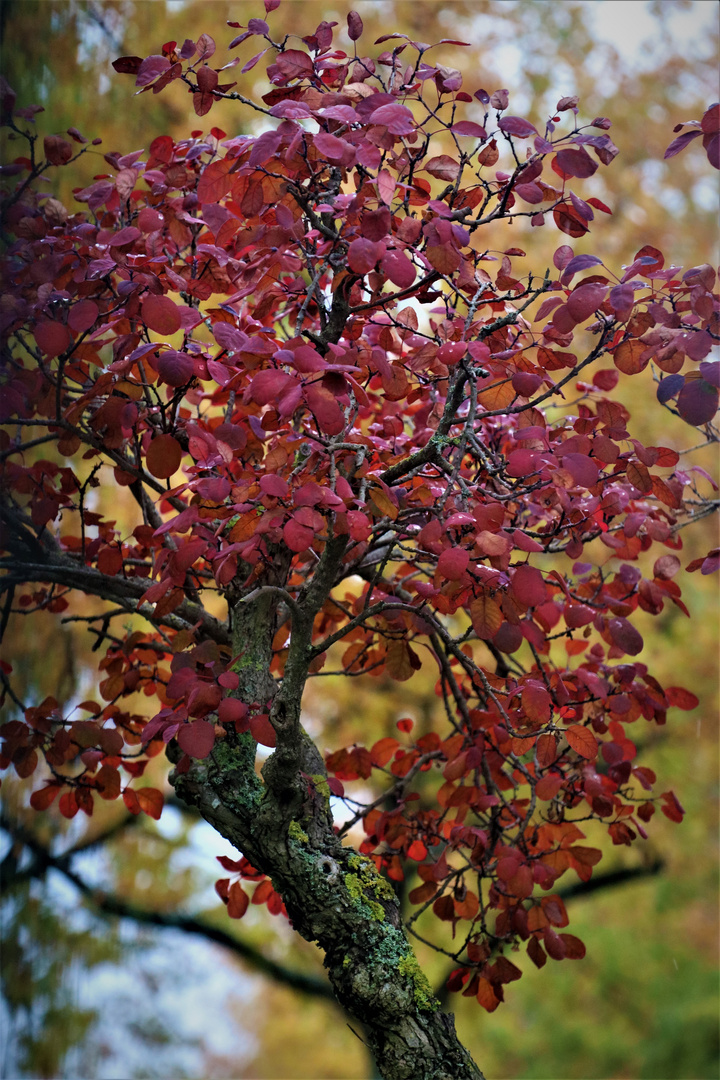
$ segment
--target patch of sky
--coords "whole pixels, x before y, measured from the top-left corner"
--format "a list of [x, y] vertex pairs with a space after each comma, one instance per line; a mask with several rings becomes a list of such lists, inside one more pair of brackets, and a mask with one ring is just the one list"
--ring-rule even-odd
[[[152, 933], [150, 947], [145, 940], [142, 948], [130, 951], [123, 966], [103, 964], [84, 978], [79, 994], [79, 1005], [103, 1003], [92, 1041], [103, 1046], [103, 1055], [93, 1074], [97, 1080], [112, 1080], [119, 1076], [189, 1077], [202, 1075], [206, 1053], [235, 1056], [239, 1063], [257, 1050], [252, 1033], [237, 1027], [227, 1010], [234, 1000], [250, 1000], [254, 989], [254, 980], [240, 972], [237, 967], [218, 963], [219, 951], [204, 942], [197, 942], [180, 933], [167, 930]], [[138, 1004], [141, 999], [152, 1001], [152, 1006], [139, 1009]]]

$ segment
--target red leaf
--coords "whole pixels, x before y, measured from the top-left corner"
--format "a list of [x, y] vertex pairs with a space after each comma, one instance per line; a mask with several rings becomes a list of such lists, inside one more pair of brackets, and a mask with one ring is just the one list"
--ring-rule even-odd
[[542, 377], [532, 372], [519, 371], [514, 373], [512, 377], [512, 383], [513, 387], [518, 394], [523, 397], [530, 398], [536, 391], [542, 383]]
[[182, 457], [182, 448], [175, 438], [167, 433], [155, 437], [150, 444], [146, 457], [146, 466], [149, 472], [158, 479], [169, 479], [179, 468]]
[[487, 136], [485, 129], [475, 122], [467, 121], [461, 121], [452, 125], [451, 130], [453, 134], [464, 136], [470, 136], [485, 140]]
[[[248, 706], [244, 703], [234, 698], [225, 698], [218, 707], [218, 720], [222, 723], [228, 723], [243, 724], [247, 717], [248, 711]], [[249, 720], [243, 727], [244, 731], [249, 728]]]
[[386, 737], [377, 741], [370, 750], [370, 754], [372, 762], [375, 766], [384, 767], [398, 748], [399, 744], [396, 738], [390, 737]]
[[35, 340], [42, 351], [50, 357], [58, 356], [66, 350], [72, 341], [72, 336], [67, 326], [62, 323], [49, 320], [42, 320], [36, 324], [34, 331]]
[[269, 404], [281, 396], [295, 380], [292, 375], [279, 369], [270, 368], [259, 372], [252, 378], [251, 389], [252, 398], [260, 405], [265, 405]]
[[608, 627], [613, 643], [629, 655], [638, 655], [644, 647], [643, 639], [638, 630], [623, 616], [609, 620]]
[[97, 304], [92, 300], [88, 299], [84, 299], [73, 305], [68, 316], [68, 324], [76, 333], [80, 333], [89, 329], [94, 325], [99, 315], [99, 309]]
[[452, 274], [459, 268], [462, 262], [462, 258], [458, 250], [449, 244], [431, 245], [424, 251], [433, 268], [444, 274]]
[[381, 124], [387, 127], [389, 132], [398, 136], [412, 133], [416, 126], [412, 111], [406, 106], [396, 103], [391, 103], [379, 107], [372, 112], [371, 116], [373, 124]]
[[483, 594], [471, 602], [470, 609], [470, 614], [474, 630], [478, 637], [484, 640], [492, 639], [503, 623], [503, 615], [499, 605], [489, 594]]
[[414, 283], [416, 276], [416, 268], [406, 253], [398, 250], [392, 250], [387, 252], [383, 258], [381, 268], [393, 284], [402, 289], [408, 288]]
[[694, 694], [683, 688], [673, 686], [665, 689], [665, 696], [670, 706], [679, 708], [687, 711], [695, 709], [699, 704], [699, 700]]
[[174, 387], [186, 385], [194, 375], [195, 369], [193, 359], [189, 354], [174, 350], [166, 350], [160, 354], [157, 364], [158, 373], [162, 381], [168, 385]]
[[539, 736], [536, 746], [536, 757], [537, 763], [540, 768], [547, 768], [554, 762], [557, 756], [557, 741], [555, 736], [551, 734], [544, 734]]
[[575, 936], [570, 934], [563, 933], [558, 936], [562, 942], [565, 949], [565, 958], [572, 959], [583, 959], [586, 954], [586, 948], [583, 942]]
[[199, 60], [208, 59], [216, 52], [216, 45], [214, 39], [208, 33], [202, 33], [198, 39], [196, 47], [199, 56]]
[[77, 813], [79, 808], [76, 797], [76, 791], [72, 789], [61, 796], [58, 804], [60, 812], [65, 818], [72, 819]]
[[316, 383], [305, 387], [305, 399], [316, 420], [321, 431], [329, 435], [339, 434], [345, 426], [345, 417], [333, 394], [322, 385]]
[[661, 798], [664, 800], [664, 804], [661, 808], [662, 812], [671, 820], [678, 823], [682, 822], [685, 812], [674, 793], [675, 792], [669, 791], [661, 794]]
[[541, 606], [547, 598], [547, 589], [541, 573], [538, 569], [525, 564], [517, 568], [512, 579], [512, 591], [518, 601], [528, 607]]
[[250, 718], [250, 731], [255, 741], [267, 747], [274, 748], [277, 743], [277, 739], [275, 731], [270, 722], [267, 715], [263, 714], [256, 714]]
[[364, 275], [374, 270], [376, 263], [382, 256], [382, 249], [378, 243], [362, 237], [352, 241], [348, 249], [348, 265], [353, 272], [360, 275]]
[[30, 804], [35, 811], [44, 811], [53, 803], [58, 794], [60, 787], [56, 784], [50, 784], [42, 788], [37, 790], [32, 793], [30, 797]]
[[486, 978], [480, 978], [478, 982], [477, 999], [480, 1005], [488, 1012], [492, 1012], [497, 1008], [500, 1003], [499, 999], [492, 984]]
[[669, 580], [673, 578], [681, 568], [681, 564], [679, 558], [674, 555], [665, 555], [658, 558], [655, 562], [653, 568], [653, 573], [654, 577], [664, 580]]
[[234, 159], [225, 158], [221, 160], [212, 162], [205, 167], [198, 183], [197, 196], [201, 203], [217, 203], [229, 190], [233, 179], [230, 174], [230, 170], [236, 162]]
[[536, 967], [541, 968], [547, 963], [547, 957], [538, 939], [533, 936], [528, 943], [527, 952]]
[[118, 770], [109, 765], [103, 764], [97, 773], [95, 779], [96, 787], [101, 797], [106, 800], [110, 801], [115, 799], [120, 795], [121, 779]]
[[[426, 858], [428, 852], [427, 848], [423, 842], [419, 840], [414, 840], [409, 846], [406, 853], [407, 857], [415, 861], [420, 862]], [[431, 889], [434, 893], [434, 884]]]
[[112, 62], [112, 66], [117, 73], [137, 74], [143, 62], [143, 58], [136, 56], [127, 56], [118, 58]]
[[571, 204], [563, 203], [556, 206], [553, 210], [553, 217], [558, 228], [562, 232], [574, 238], [585, 235], [588, 231], [588, 227], [586, 221], [582, 218]]
[[196, 719], [190, 723], [181, 725], [177, 734], [178, 743], [185, 753], [196, 759], [205, 759], [210, 753], [215, 743], [215, 733], [214, 726], [211, 722], [201, 719]]
[[157, 821], [160, 817], [163, 809], [164, 799], [162, 792], [153, 788], [146, 787], [137, 789], [135, 793], [141, 810]]
[[51, 135], [44, 138], [44, 153], [47, 160], [51, 165], [64, 165], [72, 158], [73, 154], [72, 144], [60, 136]]
[[242, 918], [246, 911], [249, 904], [249, 896], [243, 889], [240, 881], [235, 881], [230, 886], [228, 892], [228, 898], [227, 911], [230, 918], [237, 919]]
[[571, 293], [566, 305], [566, 310], [576, 323], [583, 322], [594, 313], [603, 301], [607, 293], [608, 286], [597, 283], [581, 285]]
[[598, 750], [598, 742], [594, 735], [586, 728], [581, 725], [572, 725], [563, 732], [567, 740], [572, 749], [581, 756], [590, 760], [594, 760], [597, 756]]
[[635, 374], [643, 370], [649, 362], [650, 357], [647, 345], [638, 339], [633, 338], [622, 342], [618, 345], [613, 354], [613, 360], [617, 368], [622, 372], [629, 375]]
[[564, 959], [566, 954], [566, 948], [564, 943], [556, 932], [549, 926], [545, 928], [543, 933], [545, 948], [549, 956], [558, 961]]
[[467, 550], [463, 548], [447, 548], [441, 554], [438, 560], [437, 568], [440, 575], [448, 580], [455, 581], [461, 579], [469, 563], [469, 554]]
[[340, 138], [331, 134], [321, 131], [313, 138], [313, 144], [322, 156], [331, 161], [342, 161], [350, 153], [354, 153], [354, 148], [351, 144]]
[[455, 159], [447, 155], [443, 154], [432, 158], [427, 161], [424, 168], [434, 177], [452, 182], [456, 179], [460, 171], [460, 165]]
[[283, 538], [288, 548], [292, 551], [298, 553], [306, 550], [311, 547], [315, 537], [315, 532], [312, 527], [304, 525], [292, 516], [285, 524], [283, 528]]
[[312, 76], [314, 72], [314, 68], [313, 63], [307, 53], [292, 49], [289, 49], [278, 54], [276, 61], [277, 66], [280, 70], [288, 79], [301, 78], [305, 76]]
[[172, 335], [183, 326], [177, 305], [168, 297], [163, 295], [148, 294], [142, 302], [142, 318], [149, 329], [163, 335]]
[[664, 159], [670, 158], [676, 155], [686, 148], [689, 143], [694, 139], [699, 137], [702, 133], [699, 129], [687, 132], [684, 132], [671, 142], [664, 154]]
[[498, 126], [504, 133], [522, 138], [526, 138], [537, 134], [537, 129], [534, 125], [524, 118], [513, 116], [505, 116], [500, 119]]
[[158, 54], [154, 54], [143, 59], [138, 69], [135, 85], [139, 87], [145, 86], [150, 84], [159, 76], [169, 69], [170, 65], [169, 59], [165, 56]]

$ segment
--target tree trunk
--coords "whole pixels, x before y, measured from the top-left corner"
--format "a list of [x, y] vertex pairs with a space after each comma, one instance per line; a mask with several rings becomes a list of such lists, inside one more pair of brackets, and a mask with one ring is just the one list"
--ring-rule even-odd
[[310, 645], [313, 619], [331, 588], [344, 551], [345, 537], [329, 541], [312, 582], [298, 603], [291, 601], [294, 627], [280, 688], [270, 673], [278, 604], [282, 596], [282, 567], [275, 563], [268, 579], [233, 604], [233, 646], [240, 683], [236, 694], [248, 703], [267, 702], [278, 745], [263, 767], [262, 778], [255, 772], [255, 744], [249, 734], [228, 733], [205, 760], [188, 760], [174, 743], [167, 750], [172, 761], [183, 763], [169, 777], [179, 797], [193, 806], [259, 870], [268, 875], [284, 902], [295, 931], [324, 949], [329, 979], [339, 1003], [362, 1025], [383, 1078], [394, 1080], [483, 1080], [482, 1075], [456, 1036], [453, 1017], [442, 1012], [402, 930], [399, 903], [391, 886], [377, 871], [372, 861], [343, 845], [333, 829], [326, 770], [321, 754], [300, 724], [300, 702], [312, 653]]
[[376, 872], [373, 862], [341, 844], [332, 829], [328, 812], [285, 821], [253, 770], [251, 779], [247, 772], [251, 751], [249, 735], [224, 739], [206, 761], [194, 762], [186, 773], [175, 772], [171, 779], [180, 798], [197, 807], [204, 818], [262, 871], [268, 874], [284, 901], [295, 931], [325, 950], [325, 965], [338, 1002], [363, 1026], [370, 1047], [384, 1080], [483, 1080], [482, 1074], [456, 1036], [453, 1016], [442, 1012], [402, 930], [398, 903], [390, 884]]

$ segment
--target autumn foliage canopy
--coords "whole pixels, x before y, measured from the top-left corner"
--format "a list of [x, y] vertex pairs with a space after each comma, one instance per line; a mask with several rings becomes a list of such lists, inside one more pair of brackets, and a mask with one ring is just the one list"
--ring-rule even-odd
[[[404, 718], [379, 741], [331, 748], [323, 772], [300, 775], [309, 800], [347, 801], [342, 836], [362, 824], [360, 849], [391, 882], [409, 881], [409, 931], [426, 908], [451, 930], [438, 946], [453, 959], [449, 985], [493, 1011], [521, 972], [509, 955], [519, 944], [537, 965], [585, 955], [555, 885], [569, 871], [587, 882], [603, 853], [586, 838], [588, 822], [600, 823], [615, 846], [645, 838], [657, 809], [677, 823], [684, 813], [674, 792], [635, 756], [639, 733], [698, 700], [684, 687], [660, 685], [647, 664], [634, 615], [681, 608], [683, 574], [717, 570], [719, 550], [686, 565], [681, 528], [710, 509], [693, 491], [690, 467], [672, 447], [642, 445], [615, 390], [621, 380], [640, 374], [637, 410], [665, 408], [714, 439], [720, 366], [708, 358], [720, 332], [715, 271], [708, 265], [679, 269], [648, 245], [625, 268], [604, 266], [588, 236], [613, 209], [582, 189], [617, 157], [607, 117], [584, 120], [576, 97], [563, 97], [542, 129], [512, 112], [505, 89], [464, 88], [458, 71], [433, 63], [433, 47], [390, 33], [364, 54], [361, 18], [350, 14], [343, 49], [326, 21], [301, 40], [284, 38], [256, 17], [229, 43], [234, 60], [217, 65], [215, 42], [207, 35], [113, 64], [142, 93], [189, 93], [203, 126], [179, 142], [158, 134], [145, 152], [105, 153], [101, 171], [68, 208], [52, 195], [52, 175], [97, 146], [79, 132], [37, 135], [35, 107], [17, 107], [11, 87], [2, 87], [2, 120], [21, 149], [2, 172], [6, 250], [0, 316], [4, 338], [1, 436], [3, 631], [12, 611], [67, 613], [77, 593], [103, 601], [85, 620], [96, 641], [97, 693], [88, 701], [19, 703], [5, 662], [2, 766], [38, 780], [29, 801], [36, 810], [92, 814], [95, 801], [122, 799], [129, 812], [160, 817], [164, 794], [142, 781], [147, 762], [168, 749], [180, 776], [238, 735], [278, 752], [287, 730], [277, 707], [284, 681], [336, 672], [411, 680], [423, 665], [434, 666], [439, 707], [431, 729]], [[265, 692], [244, 680], [243, 650], [233, 636], [233, 611], [263, 599], [272, 637]], [[284, 913], [270, 865], [257, 868], [240, 856], [217, 886], [233, 917], [242, 917], [250, 900]], [[718, 167], [718, 105], [671, 143], [669, 157], [697, 138]], [[233, 92], [232, 68], [267, 64], [268, 90], [255, 102]], [[229, 137], [207, 117], [218, 99], [235, 97], [245, 133]], [[94, 510], [98, 484], [129, 491], [120, 523]], [[539, 228], [559, 231], [552, 266], [533, 266], [532, 238]], [[254, 43], [259, 49], [246, 63], [235, 55]], [[269, 19], [280, 0], [264, 0]]]

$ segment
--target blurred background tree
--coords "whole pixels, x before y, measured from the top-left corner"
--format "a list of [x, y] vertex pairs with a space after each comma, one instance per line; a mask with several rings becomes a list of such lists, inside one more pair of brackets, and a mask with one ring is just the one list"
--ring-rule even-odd
[[[362, 1042], [329, 998], [315, 952], [265, 912], [251, 911], [240, 926], [229, 922], [212, 889], [221, 850], [217, 835], [178, 808], [159, 822], [127, 820], [116, 803], [97, 806], [93, 820], [34, 819], [22, 781], [3, 783], [0, 1020], [3, 1077], [153, 1077], [362, 1078], [373, 1074]], [[689, 813], [679, 828], [656, 816], [645, 848], [613, 850], [599, 868], [611, 884], [571, 898], [571, 921], [589, 949], [581, 966], [529, 969], [498, 1012], [488, 1016], [455, 995], [451, 1001], [462, 1039], [493, 1079], [716, 1078], [718, 1053], [718, 869], [717, 610], [708, 579], [682, 575], [683, 596], [694, 617], [691, 625], [676, 607], [641, 628], [661, 682], [690, 684], [702, 706], [645, 735], [643, 762], [673, 783]], [[704, 0], [658, 0], [628, 5], [608, 0], [455, 0], [353, 0], [285, 0], [282, 22], [288, 34], [324, 19], [344, 25], [348, 9], [356, 8], [366, 24], [365, 41], [395, 30], [427, 42], [459, 37], [472, 47], [440, 46], [441, 62], [461, 69], [469, 89], [508, 87], [513, 112], [542, 122], [563, 94], [579, 94], [582, 117], [609, 116], [620, 155], [611, 169], [596, 173], [592, 192], [614, 210], [575, 250], [591, 250], [616, 266], [651, 242], [685, 265], [716, 261], [718, 192], [698, 142], [669, 163], [661, 159], [677, 122], [698, 117], [718, 93], [717, 7]], [[211, 33], [221, 58], [234, 31], [225, 25], [263, 14], [255, 0], [114, 0], [4, 0], [0, 6], [0, 68], [22, 103], [44, 106], [37, 125], [45, 134], [75, 128], [104, 142], [55, 194], [72, 207], [72, 190], [104, 171], [103, 152], [146, 148], [157, 133], [182, 137], [202, 124], [180, 89], [134, 101], [131, 79], [115, 75], [110, 65], [115, 56], [159, 52], [163, 42]], [[383, 679], [318, 677], [308, 694], [307, 713], [328, 749], [343, 744], [349, 730], [365, 730], [367, 743], [394, 732], [396, 720], [409, 715], [421, 727], [432, 723], [434, 674], [401, 686]], [[48, 615], [29, 641], [21, 617], [8, 628], [4, 656], [21, 676], [20, 695], [79, 701], [94, 694], [84, 669], [93, 638], [77, 624]], [[644, 442], [688, 448], [693, 431], [656, 406], [648, 369]], [[535, 265], [560, 243], [555, 231], [513, 227], [512, 245], [531, 246]], [[685, 538], [684, 563], [716, 544], [717, 523], [709, 519]], [[214, 107], [211, 122], [233, 136], [241, 132], [236, 106], [227, 101]], [[248, 97], [265, 74], [262, 60], [249, 73], [232, 75]], [[96, 494], [122, 520], [122, 494], [114, 489]], [[439, 957], [422, 958], [440, 985], [446, 973]], [[497, 225], [496, 247], [508, 247], [507, 225]], [[252, 55], [249, 41], [240, 47], [242, 64]]]

